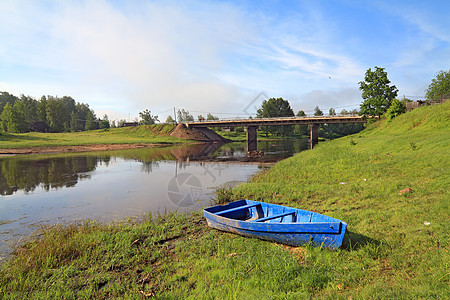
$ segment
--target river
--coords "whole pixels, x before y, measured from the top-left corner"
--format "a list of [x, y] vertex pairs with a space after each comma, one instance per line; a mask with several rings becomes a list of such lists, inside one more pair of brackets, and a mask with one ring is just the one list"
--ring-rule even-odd
[[245, 151], [245, 143], [213, 144], [201, 144], [159, 147], [102, 152], [4, 157], [0, 158], [0, 263], [10, 255], [14, 246], [21, 242], [42, 226], [70, 222], [86, 220], [110, 221], [136, 217], [150, 212], [154, 215], [175, 211], [180, 212], [198, 210], [211, 204], [211, 200], [215, 198], [215, 191], [218, 187], [226, 185], [234, 186], [249, 179], [262, 169], [269, 167], [271, 163], [290, 156], [309, 147], [306, 140], [292, 140], [280, 141], [258, 141], [258, 150], [263, 151], [255, 157], [248, 157]]

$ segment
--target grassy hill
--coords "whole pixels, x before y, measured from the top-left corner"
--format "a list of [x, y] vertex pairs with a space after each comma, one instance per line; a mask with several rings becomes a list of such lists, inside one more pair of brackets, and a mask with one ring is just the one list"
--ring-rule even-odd
[[113, 128], [106, 130], [97, 130], [68, 133], [40, 133], [34, 132], [19, 134], [12, 134], [4, 133], [0, 134], [0, 148], [24, 148], [33, 147], [66, 146], [98, 144], [115, 144], [138, 143], [153, 143], [157, 144], [164, 143], [180, 143], [184, 141], [170, 136], [170, 134], [175, 129], [175, 124], [155, 124], [157, 125], [117, 128]]
[[[317, 267], [329, 270], [321, 275], [328, 278], [322, 287], [312, 294], [321, 295], [357, 295], [365, 297], [386, 298], [447, 297], [449, 278], [449, 234], [450, 166], [450, 102], [439, 106], [425, 107], [400, 116], [391, 122], [383, 121], [375, 123], [359, 134], [320, 144], [312, 151], [303, 152], [296, 156], [279, 163], [265, 173], [261, 173], [250, 182], [233, 191], [235, 198], [246, 198], [286, 204], [327, 214], [344, 220], [349, 224], [348, 249], [335, 253], [329, 262], [327, 254], [320, 252]], [[399, 192], [410, 187], [411, 193]]]
[[[156, 221], [151, 218], [139, 223], [117, 223], [110, 225], [91, 223], [66, 227], [56, 226], [46, 231], [45, 236], [17, 250], [15, 261], [4, 266], [0, 272], [0, 295], [7, 299], [25, 295], [32, 298], [138, 298], [153, 296], [166, 299], [195, 298], [302, 299], [307, 298], [352, 299], [412, 299], [449, 298], [449, 232], [450, 102], [439, 106], [420, 108], [396, 118], [392, 122], [381, 121], [355, 135], [319, 144], [314, 150], [302, 152], [293, 157], [280, 162], [270, 169], [232, 190], [220, 190], [220, 198], [238, 199], [242, 197], [278, 203], [319, 212], [342, 219], [348, 223], [348, 230], [343, 246], [335, 251], [310, 247], [291, 247], [217, 231], [207, 227], [200, 214], [162, 216]], [[410, 193], [400, 193], [404, 188], [410, 188]]]

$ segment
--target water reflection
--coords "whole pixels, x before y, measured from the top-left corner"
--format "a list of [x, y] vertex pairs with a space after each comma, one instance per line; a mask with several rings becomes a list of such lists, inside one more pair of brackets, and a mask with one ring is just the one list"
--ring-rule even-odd
[[[131, 217], [148, 212], [156, 214], [170, 211], [197, 210], [210, 204], [210, 200], [214, 197], [215, 188], [224, 184], [234, 184], [245, 181], [264, 167], [247, 161], [266, 162], [285, 157], [302, 148], [301, 143], [260, 142], [259, 147], [265, 153], [264, 157], [253, 159], [246, 157], [245, 143], [235, 143], [223, 145], [213, 144], [203, 144], [123, 150], [116, 151], [70, 154], [5, 157], [0, 158], [0, 234], [0, 257], [10, 253], [12, 247], [20, 238], [27, 236], [41, 225], [88, 219], [106, 221]], [[240, 161], [245, 163], [229, 163], [225, 161]]]
[[258, 141], [258, 151], [264, 155], [256, 156], [249, 156], [246, 150], [246, 144], [241, 142], [224, 144], [225, 145], [215, 144], [211, 144], [199, 151], [193, 152], [187, 158], [191, 160], [210, 161], [219, 161], [228, 162], [232, 161], [245, 162], [272, 163], [291, 156], [296, 153], [309, 149], [309, 140], [307, 139], [296, 140], [290, 139], [285, 140]]
[[32, 192], [39, 188], [46, 190], [73, 187], [81, 180], [91, 178], [90, 172], [94, 171], [99, 165], [108, 167], [111, 161], [118, 157], [135, 160], [142, 164], [142, 172], [149, 173], [158, 167], [158, 161], [172, 160], [189, 161], [189, 157], [197, 157], [199, 153], [205, 153], [204, 149], [209, 149], [208, 145], [199, 144], [175, 147], [159, 147], [134, 150], [135, 149], [116, 151], [84, 154], [60, 155], [55, 155], [44, 157], [39, 156], [11, 157], [0, 159], [0, 195], [11, 195], [19, 191], [26, 193]]
[[188, 145], [173, 147], [161, 147], [104, 152], [98, 153], [51, 156], [41, 158], [41, 156], [11, 157], [0, 159], [0, 195], [11, 195], [20, 190], [26, 193], [33, 192], [37, 187], [46, 190], [73, 187], [81, 180], [91, 178], [90, 172], [94, 171], [98, 165], [108, 166], [114, 157], [121, 157], [138, 161], [142, 164], [141, 170], [145, 173], [149, 173], [159, 166], [159, 161], [175, 160], [180, 162], [180, 167], [185, 163], [195, 161], [213, 161], [228, 162], [232, 161], [247, 162], [273, 162], [301, 151], [307, 149], [307, 144], [304, 140], [296, 141], [288, 140], [286, 141], [263, 141], [258, 143], [258, 149], [265, 154], [260, 157], [249, 157], [245, 151], [245, 143], [217, 144], [218, 143]]
[[[90, 178], [89, 172], [94, 170], [99, 162], [98, 158], [86, 156], [88, 157], [66, 157], [39, 159], [34, 160], [16, 158], [0, 159], [0, 195], [11, 195], [17, 191], [21, 190], [27, 193], [33, 192], [36, 188], [40, 187], [44, 190], [48, 192], [51, 188], [56, 189], [66, 187], [74, 187], [78, 182], [84, 178]], [[100, 161], [107, 165], [108, 159]]]

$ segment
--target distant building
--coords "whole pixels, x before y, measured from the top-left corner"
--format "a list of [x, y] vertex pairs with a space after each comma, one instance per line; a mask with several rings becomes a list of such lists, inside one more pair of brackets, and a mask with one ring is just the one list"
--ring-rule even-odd
[[139, 126], [139, 123], [137, 122], [124, 122], [122, 125], [122, 127], [134, 127]]
[[423, 106], [430, 105], [437, 105], [445, 102], [449, 99], [444, 99], [440, 100], [420, 100], [406, 103], [406, 108], [407, 112], [409, 112], [416, 108]]
[[38, 122], [31, 122], [30, 127], [30, 131], [35, 132], [40, 132], [44, 133], [49, 132], [50, 128], [46, 122], [40, 121], [36, 121]]

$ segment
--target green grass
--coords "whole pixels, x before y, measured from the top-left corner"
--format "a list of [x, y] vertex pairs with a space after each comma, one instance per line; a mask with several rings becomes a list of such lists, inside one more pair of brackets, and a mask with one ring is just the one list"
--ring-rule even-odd
[[[362, 240], [365, 245], [353, 251], [346, 251], [341, 254], [350, 271], [342, 271], [339, 276], [347, 288], [340, 292], [324, 289], [318, 295], [358, 295], [362, 297], [391, 298], [402, 295], [406, 298], [424, 297], [429, 298], [448, 296], [449, 268], [449, 222], [450, 114], [450, 103], [436, 107], [426, 107], [398, 117], [391, 122], [378, 122], [359, 134], [320, 144], [312, 151], [303, 152], [296, 156], [281, 162], [265, 173], [258, 174], [250, 183], [242, 185], [233, 191], [234, 198], [248, 198], [286, 204], [312, 210], [345, 220], [348, 224], [350, 242], [354, 243]], [[367, 259], [367, 250], [379, 252], [367, 265], [358, 262], [359, 255]], [[399, 195], [400, 190], [411, 187], [413, 193]], [[363, 269], [365, 274], [355, 275]], [[430, 222], [429, 227], [423, 222]], [[368, 238], [372, 241], [366, 244]]]
[[143, 143], [165, 144], [166, 143], [182, 143], [188, 141], [169, 136], [175, 126], [170, 124], [156, 124], [158, 125], [118, 128], [113, 128], [106, 130], [98, 130], [68, 133], [37, 133], [33, 132], [20, 134], [12, 134], [4, 133], [0, 134], [0, 148], [18, 148], [58, 146], [91, 145], [89, 144], [120, 144]]
[[[207, 227], [200, 213], [189, 215], [170, 214], [155, 220], [149, 217], [140, 222], [125, 222], [106, 225], [95, 223], [51, 227], [43, 231], [44, 235], [16, 250], [15, 260], [8, 263], [0, 270], [0, 297], [7, 299], [24, 298], [94, 298], [98, 299], [119, 298], [141, 299], [148, 295], [161, 299], [256, 299], [302, 299], [306, 298], [343, 299], [449, 299], [449, 229], [450, 103], [438, 106], [420, 108], [396, 118], [391, 122], [380, 121], [359, 134], [319, 144], [314, 150], [302, 152], [291, 158], [280, 162], [270, 169], [254, 177], [251, 181], [231, 190], [221, 190], [218, 195], [221, 201], [242, 198], [257, 199], [312, 210], [342, 219], [348, 223], [348, 230], [342, 248], [334, 251], [307, 246], [294, 248], [213, 230]], [[399, 195], [399, 190], [410, 187], [412, 193]]]

